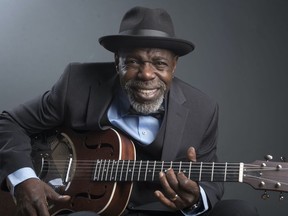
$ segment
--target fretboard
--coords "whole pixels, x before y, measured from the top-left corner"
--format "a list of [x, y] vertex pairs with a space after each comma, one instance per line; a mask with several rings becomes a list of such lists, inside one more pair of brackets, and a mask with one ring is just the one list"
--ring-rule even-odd
[[159, 180], [158, 176], [160, 171], [165, 173], [166, 171], [172, 168], [175, 173], [183, 172], [188, 178], [195, 181], [222, 182], [242, 182], [243, 174], [243, 163], [225, 163], [203, 162], [175, 162], [153, 161], [146, 161], [124, 160], [96, 160], [95, 163], [95, 167], [93, 175], [93, 181], [155, 181]]

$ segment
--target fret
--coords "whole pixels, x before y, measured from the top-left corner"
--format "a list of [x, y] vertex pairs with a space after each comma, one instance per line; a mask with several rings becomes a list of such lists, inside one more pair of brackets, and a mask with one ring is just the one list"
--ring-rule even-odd
[[190, 162], [189, 165], [188, 178], [189, 179], [191, 179], [191, 170], [192, 162]]
[[113, 174], [114, 172], [114, 168], [115, 160], [112, 160], [112, 166], [110, 170], [112, 170], [110, 172], [110, 176], [109, 180], [111, 181], [114, 180]]
[[131, 179], [131, 181], [133, 181], [134, 173], [136, 160], [134, 160], [132, 172]]
[[115, 176], [114, 180], [117, 181], [118, 179], [117, 178], [118, 174], [119, 162], [119, 161], [116, 162], [117, 164], [115, 172]]
[[96, 160], [94, 172], [93, 179], [93, 181], [98, 180], [96, 176], [97, 174], [97, 169], [99, 164], [99, 160]]
[[137, 178], [139, 182], [141, 173], [142, 160], [140, 160], [139, 168], [138, 173], [138, 178]]
[[181, 171], [182, 163], [182, 160], [179, 165], [179, 169], [178, 173], [182, 172]]
[[201, 181], [202, 179], [202, 172], [203, 162], [200, 163], [200, 168], [198, 181]]
[[146, 166], [145, 173], [144, 180], [145, 182], [147, 178], [147, 174], [149, 163], [149, 161], [147, 161]]
[[110, 160], [108, 160], [107, 168], [105, 170], [106, 174], [105, 177], [105, 181], [107, 181], [108, 174], [109, 172]]
[[125, 178], [125, 181], [129, 180], [128, 179], [129, 168], [130, 160], [127, 161], [127, 166]]
[[152, 172], [152, 176], [151, 180], [154, 181], [155, 169], [156, 165], [156, 161], [154, 161], [153, 171]]
[[164, 162], [164, 166], [163, 169], [164, 167], [164, 172], [167, 173], [167, 171], [171, 168], [172, 168], [173, 163], [172, 160], [169, 164], [169, 162]]
[[102, 168], [101, 177], [101, 181], [105, 180], [103, 178], [105, 171], [106, 160], [104, 160], [104, 163]]
[[161, 170], [159, 171], [163, 172], [164, 166], [164, 161], [162, 161], [161, 166]]
[[226, 161], [225, 166], [224, 176], [224, 180], [226, 183], [227, 173], [227, 163]]
[[98, 173], [97, 180], [100, 181], [101, 168], [102, 164], [102, 158], [100, 161]]
[[122, 164], [120, 173], [120, 177], [119, 181], [122, 181], [123, 170], [124, 168], [124, 162], [126, 161], [122, 160]]
[[213, 181], [214, 171], [214, 167], [215, 165], [213, 161], [212, 165], [211, 176], [211, 183]]

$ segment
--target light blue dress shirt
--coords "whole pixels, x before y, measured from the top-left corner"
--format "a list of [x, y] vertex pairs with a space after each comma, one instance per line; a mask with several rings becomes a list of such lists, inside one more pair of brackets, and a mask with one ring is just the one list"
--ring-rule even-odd
[[138, 141], [142, 144], [147, 145], [151, 144], [154, 140], [159, 130], [162, 120], [148, 115], [141, 115], [133, 114], [129, 113], [130, 108], [130, 104], [126, 95], [121, 91], [119, 91], [117, 96], [114, 99], [107, 113], [109, 121], [111, 122], [111, 124], [125, 132]]

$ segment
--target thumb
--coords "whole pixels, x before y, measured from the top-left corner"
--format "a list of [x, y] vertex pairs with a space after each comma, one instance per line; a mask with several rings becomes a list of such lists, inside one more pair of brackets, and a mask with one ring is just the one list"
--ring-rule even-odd
[[46, 196], [47, 198], [52, 201], [57, 201], [64, 202], [70, 200], [71, 197], [68, 195], [61, 195], [59, 194], [48, 185], [45, 186]]
[[196, 162], [196, 152], [194, 147], [190, 147], [187, 151], [187, 156], [188, 160], [193, 161], [191, 162]]

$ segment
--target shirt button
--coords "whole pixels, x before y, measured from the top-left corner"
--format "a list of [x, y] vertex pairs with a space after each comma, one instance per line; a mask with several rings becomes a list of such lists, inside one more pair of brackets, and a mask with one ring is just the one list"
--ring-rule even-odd
[[142, 135], [146, 135], [146, 131], [142, 131]]

